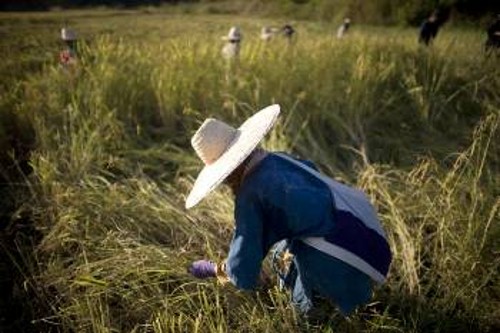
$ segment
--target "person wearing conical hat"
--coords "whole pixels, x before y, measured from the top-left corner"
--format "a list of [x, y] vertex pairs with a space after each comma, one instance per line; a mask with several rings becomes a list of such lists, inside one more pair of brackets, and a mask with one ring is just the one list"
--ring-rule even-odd
[[77, 36], [75, 31], [71, 29], [67, 28], [61, 28], [61, 39], [66, 45], [65, 49], [60, 52], [59, 56], [60, 64], [65, 67], [73, 65], [76, 63], [77, 54], [76, 49]]
[[194, 134], [191, 141], [193, 148], [205, 165], [198, 176], [186, 200], [186, 208], [192, 208], [220, 184], [224, 183], [232, 189], [235, 197], [235, 229], [227, 258], [222, 264], [204, 259], [193, 262], [187, 271], [197, 278], [216, 278], [220, 281], [229, 281], [241, 290], [252, 290], [258, 286], [262, 261], [275, 244], [274, 258], [276, 271], [281, 286], [291, 291], [292, 302], [307, 319], [316, 316], [321, 299], [338, 307], [345, 316], [370, 299], [374, 282], [384, 283], [391, 260], [391, 253], [383, 230], [372, 205], [362, 192], [339, 183], [321, 174], [312, 162], [297, 159], [285, 153], [269, 152], [259, 147], [260, 142], [277, 121], [280, 111], [279, 105], [272, 105], [254, 114], [237, 129], [217, 119], [207, 119]]
[[231, 59], [239, 57], [240, 47], [241, 49], [242, 34], [240, 28], [234, 25], [230, 30], [227, 36], [223, 36], [222, 39], [226, 42], [222, 50], [222, 54], [225, 59]]
[[348, 31], [350, 27], [351, 21], [349, 18], [345, 18], [343, 22], [337, 31], [337, 38], [340, 39], [344, 37]]
[[261, 30], [260, 39], [266, 42], [267, 42], [271, 40], [277, 32], [276, 29], [268, 26], [264, 26]]

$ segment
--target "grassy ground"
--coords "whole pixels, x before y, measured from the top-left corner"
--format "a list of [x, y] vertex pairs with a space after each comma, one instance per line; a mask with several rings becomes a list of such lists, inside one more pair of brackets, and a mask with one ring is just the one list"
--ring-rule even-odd
[[[257, 39], [262, 24], [284, 24], [252, 17], [173, 15], [148, 11], [83, 11], [34, 14], [0, 14], [0, 46], [2, 53], [0, 93], [2, 185], [1, 331], [47, 332], [282, 332], [385, 331], [414, 332], [494, 332], [500, 328], [499, 235], [499, 135], [500, 75], [497, 57], [486, 58], [482, 51], [483, 35], [478, 31], [444, 28], [432, 49], [418, 47], [415, 30], [354, 26], [351, 36], [340, 41], [333, 38], [336, 27], [312, 22], [295, 22], [299, 37], [292, 46], [281, 40], [266, 46]], [[185, 271], [192, 260], [205, 257], [217, 260], [225, 257], [232, 230], [232, 201], [228, 190], [222, 188], [193, 210], [184, 211], [183, 202], [201, 165], [189, 145], [190, 136], [207, 116], [219, 117], [236, 126], [252, 113], [274, 102], [282, 105], [281, 121], [263, 143], [267, 148], [292, 152], [317, 162], [325, 173], [366, 190], [379, 210], [394, 256], [388, 283], [377, 290], [371, 303], [346, 320], [333, 312], [330, 323], [307, 327], [288, 304], [288, 296], [276, 289], [266, 265], [267, 281], [257, 293], [246, 294], [210, 281], [194, 281]], [[59, 28], [66, 22], [82, 35], [79, 65], [68, 72], [57, 66]], [[220, 58], [221, 38], [234, 23], [243, 27], [244, 39], [240, 63], [230, 67]]]

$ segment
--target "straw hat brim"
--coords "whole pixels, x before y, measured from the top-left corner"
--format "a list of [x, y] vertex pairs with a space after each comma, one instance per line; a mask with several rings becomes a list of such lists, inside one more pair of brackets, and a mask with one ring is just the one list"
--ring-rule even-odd
[[61, 39], [64, 41], [73, 41], [77, 39], [76, 33], [72, 30], [66, 29], [62, 29], [61, 34]]
[[192, 208], [226, 179], [250, 154], [274, 125], [280, 112], [280, 108], [278, 104], [274, 104], [263, 109], [255, 114], [244, 122], [238, 129], [235, 137], [226, 150], [216, 161], [209, 165], [205, 166], [199, 174], [187, 199], [185, 205], [186, 209]]

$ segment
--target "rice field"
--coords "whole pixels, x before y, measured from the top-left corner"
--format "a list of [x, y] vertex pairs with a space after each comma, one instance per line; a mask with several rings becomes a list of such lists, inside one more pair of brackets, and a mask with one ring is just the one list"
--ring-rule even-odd
[[[92, 10], [42, 13], [0, 13], [0, 47], [3, 60], [0, 64], [1, 260], [0, 332], [495, 332], [500, 330], [500, 228], [499, 224], [500, 192], [500, 58], [483, 54], [484, 32], [446, 25], [431, 48], [419, 47], [415, 28], [357, 26], [342, 40], [335, 39], [337, 24], [306, 21], [292, 22], [298, 33], [294, 44], [278, 38], [268, 44], [258, 38], [263, 25], [283, 26], [286, 20], [245, 16], [204, 15], [145, 10], [131, 11]], [[267, 149], [287, 151], [316, 162], [325, 174], [365, 190], [377, 208], [389, 238], [394, 258], [387, 284], [377, 289], [371, 303], [347, 318], [333, 312], [329, 323], [306, 324], [288, 303], [288, 294], [280, 292], [266, 263], [262, 287], [254, 293], [241, 292], [209, 280], [195, 280], [185, 271], [190, 262], [202, 258], [220, 260], [226, 257], [233, 226], [231, 193], [222, 187], [191, 211], [184, 210], [184, 200], [201, 165], [190, 145], [190, 137], [205, 118], [214, 116], [236, 126], [253, 113], [272, 103], [281, 104], [282, 118], [263, 144]], [[58, 52], [63, 48], [58, 32], [65, 23], [80, 35], [78, 66], [65, 70], [58, 65]], [[238, 63], [229, 64], [220, 56], [224, 37], [233, 24], [242, 27], [243, 39]]]

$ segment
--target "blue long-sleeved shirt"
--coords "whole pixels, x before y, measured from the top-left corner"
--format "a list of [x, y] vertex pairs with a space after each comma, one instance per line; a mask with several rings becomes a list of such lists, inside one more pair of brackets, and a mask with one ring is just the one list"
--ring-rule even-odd
[[[274, 154], [270, 153], [245, 177], [236, 197], [235, 210], [235, 220], [236, 226], [226, 265], [228, 274], [232, 282], [240, 289], [253, 289], [257, 284], [263, 259], [274, 244], [285, 239], [291, 242], [291, 248], [305, 294], [309, 295], [313, 292], [331, 299], [337, 304], [342, 312], [349, 313], [358, 305], [367, 301], [371, 293], [371, 281], [367, 275], [339, 260], [315, 249], [299, 241], [304, 237], [325, 237], [332, 233], [335, 225], [335, 209], [329, 187], [305, 171]], [[314, 169], [313, 163], [301, 161]], [[310, 302], [306, 297], [302, 302]]]

